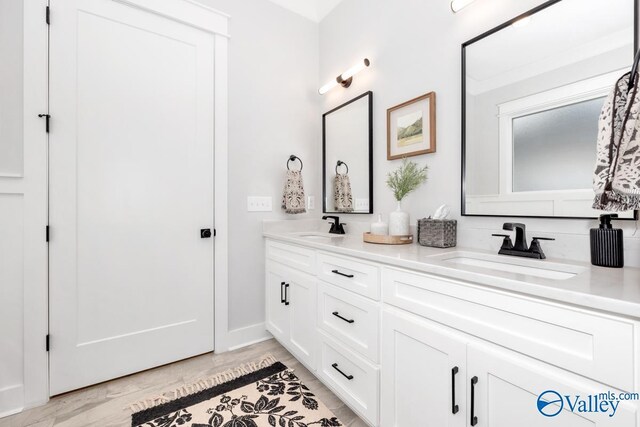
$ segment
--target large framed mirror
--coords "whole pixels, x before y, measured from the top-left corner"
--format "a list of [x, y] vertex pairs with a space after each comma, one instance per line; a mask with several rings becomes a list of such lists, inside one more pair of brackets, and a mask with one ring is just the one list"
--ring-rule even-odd
[[323, 114], [323, 213], [342, 213], [369, 214], [373, 213], [373, 124], [372, 120], [373, 112], [373, 94], [369, 91]]
[[[605, 99], [619, 77], [631, 68], [637, 44], [637, 6], [635, 0], [551, 0], [467, 42], [462, 45], [462, 214], [466, 216], [508, 216], [568, 218], [594, 218], [603, 212], [591, 209], [594, 196], [592, 185], [597, 149], [598, 119]], [[622, 218], [636, 218], [636, 212], [619, 213]]]

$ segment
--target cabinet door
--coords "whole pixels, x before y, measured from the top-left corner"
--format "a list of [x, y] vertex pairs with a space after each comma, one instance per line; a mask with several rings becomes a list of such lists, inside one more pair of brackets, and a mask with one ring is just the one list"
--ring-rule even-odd
[[465, 406], [466, 386], [465, 358], [466, 346], [464, 342], [453, 335], [451, 330], [421, 318], [395, 310], [384, 309], [382, 322], [381, 369], [381, 425], [387, 427], [429, 427], [464, 426], [467, 412]]
[[308, 368], [315, 370], [315, 358], [317, 341], [316, 320], [317, 313], [316, 302], [316, 287], [315, 278], [304, 274], [291, 272], [287, 277], [287, 284], [289, 284], [287, 295], [288, 309], [290, 312], [290, 334], [289, 339], [290, 349], [299, 360], [307, 365]]
[[[606, 386], [589, 381], [576, 375], [511, 352], [490, 345], [472, 344], [468, 346], [467, 360], [468, 406], [469, 416], [467, 421], [471, 424], [471, 405], [474, 404], [474, 414], [477, 418], [476, 427], [543, 427], [547, 426], [562, 427], [605, 427], [613, 426], [618, 427], [637, 426], [637, 402], [620, 402], [614, 415], [610, 417], [611, 413], [578, 412], [577, 398], [589, 402], [589, 396], [610, 391], [618, 392]], [[538, 396], [544, 392], [543, 401], [553, 402], [541, 409], [545, 416], [538, 409]], [[473, 377], [477, 378], [476, 384], [471, 387]], [[592, 408], [599, 405], [591, 400]], [[575, 412], [569, 407], [575, 403]], [[471, 393], [472, 387], [474, 396], [472, 400]]]
[[284, 267], [272, 262], [268, 262], [266, 269], [266, 289], [265, 293], [266, 305], [266, 328], [275, 338], [284, 343], [288, 339], [289, 333], [289, 312], [288, 308], [285, 304], [286, 283], [286, 270]]

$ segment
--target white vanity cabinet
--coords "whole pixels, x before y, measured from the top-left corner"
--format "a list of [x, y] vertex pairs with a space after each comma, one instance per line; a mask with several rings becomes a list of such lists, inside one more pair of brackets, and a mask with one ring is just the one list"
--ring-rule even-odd
[[613, 417], [607, 413], [571, 411], [567, 402], [558, 416], [546, 417], [538, 411], [538, 396], [546, 390], [553, 390], [572, 399], [609, 392], [639, 392], [640, 385], [640, 333], [638, 319], [587, 309], [482, 285], [395, 266], [393, 258], [383, 263], [274, 240], [267, 239], [267, 329], [370, 425], [386, 427], [538, 427], [542, 426], [569, 427], [593, 426], [640, 427], [640, 401], [620, 401]]
[[550, 390], [574, 397], [619, 390], [599, 384], [563, 370], [466, 335], [434, 322], [394, 308], [385, 308], [382, 315], [381, 378], [381, 426], [407, 427], [418, 426], [458, 427], [467, 426], [490, 427], [591, 426], [605, 426], [636, 427], [638, 421], [637, 402], [621, 402], [613, 417], [600, 413], [587, 413], [571, 412], [565, 403], [562, 412], [555, 417], [545, 417], [536, 410], [539, 393]]
[[[546, 426], [589, 427], [636, 427], [638, 423], [638, 402], [619, 402], [615, 415], [611, 416], [605, 413], [570, 411], [566, 400], [560, 413], [553, 417], [545, 417], [532, 408], [536, 408], [538, 396], [546, 390], [553, 390], [574, 400], [578, 396], [587, 400], [587, 396], [611, 391], [616, 393], [620, 391], [548, 365], [485, 343], [476, 342], [467, 346], [467, 387], [470, 388], [471, 378], [477, 378], [474, 393], [474, 414], [477, 418], [477, 427], [542, 427]], [[552, 414], [560, 410], [559, 406], [552, 405], [548, 413]], [[469, 400], [472, 393], [468, 392]]]
[[382, 315], [381, 378], [381, 426], [414, 426], [463, 427], [467, 418], [466, 397], [466, 342], [442, 326], [398, 310], [385, 308]]
[[316, 321], [316, 279], [312, 276], [295, 270], [273, 261], [267, 261], [266, 274], [266, 319], [267, 329], [297, 358], [311, 370], [315, 369], [317, 346]]

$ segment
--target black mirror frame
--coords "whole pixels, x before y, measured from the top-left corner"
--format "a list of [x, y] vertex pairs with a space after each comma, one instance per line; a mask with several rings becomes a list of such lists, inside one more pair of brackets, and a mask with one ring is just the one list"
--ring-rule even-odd
[[[350, 214], [373, 214], [374, 210], [373, 189], [373, 95], [372, 91], [368, 91], [350, 100], [327, 112], [322, 115], [322, 201], [323, 213], [339, 213], [343, 215]], [[326, 188], [327, 171], [326, 158], [326, 116], [354, 102], [359, 100], [364, 97], [368, 97], [368, 130], [369, 134], [368, 139], [368, 152], [369, 159], [368, 163], [369, 169], [369, 212], [343, 212], [327, 211]]]
[[[462, 144], [461, 149], [461, 215], [469, 217], [488, 217], [511, 218], [532, 218], [555, 219], [592, 220], [597, 219], [597, 216], [591, 217], [545, 216], [525, 215], [506, 215], [472, 214], [466, 213], [465, 203], [466, 199], [466, 126], [466, 47], [512, 25], [514, 22], [533, 15], [563, 0], [550, 0], [524, 13], [519, 15], [488, 31], [465, 42], [461, 46], [461, 99], [462, 103], [461, 114], [461, 140]], [[634, 55], [638, 50], [638, 20], [639, 8], [637, 0], [633, 0], [634, 6]], [[637, 221], [639, 216], [636, 209], [632, 218], [621, 218], [618, 220], [626, 220]]]

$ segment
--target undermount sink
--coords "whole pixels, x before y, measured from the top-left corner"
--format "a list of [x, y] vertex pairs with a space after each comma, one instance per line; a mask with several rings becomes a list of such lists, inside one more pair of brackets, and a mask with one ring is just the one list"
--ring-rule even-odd
[[306, 240], [322, 242], [330, 242], [334, 238], [341, 238], [345, 235], [341, 235], [319, 232], [301, 232], [299, 233], [294, 233], [296, 237], [302, 238]]
[[584, 267], [539, 260], [535, 260], [499, 255], [494, 255], [470, 252], [458, 251], [454, 251], [446, 254], [431, 256], [453, 266], [470, 267], [475, 267], [487, 270], [518, 274], [554, 280], [564, 280], [569, 279], [585, 271]]

